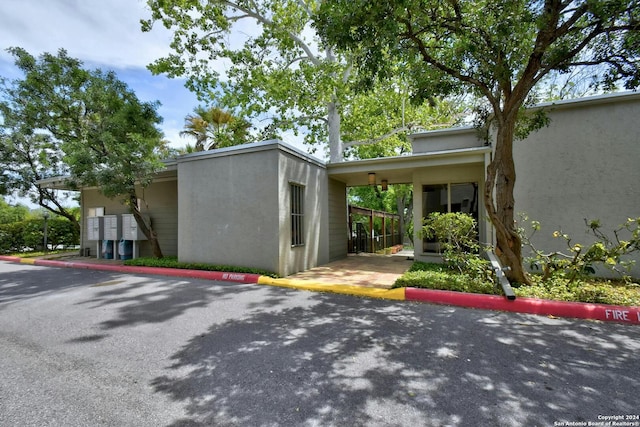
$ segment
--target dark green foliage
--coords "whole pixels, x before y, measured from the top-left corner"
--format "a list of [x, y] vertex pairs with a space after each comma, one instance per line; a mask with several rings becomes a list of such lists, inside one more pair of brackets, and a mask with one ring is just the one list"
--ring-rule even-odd
[[25, 206], [19, 204], [14, 206], [9, 204], [2, 198], [0, 198], [0, 224], [6, 224], [21, 221], [25, 219], [29, 213], [29, 209]]
[[[44, 219], [31, 219], [7, 224], [0, 224], [0, 253], [9, 253], [22, 252], [28, 249], [42, 249], [44, 244]], [[52, 218], [47, 221], [47, 239], [48, 245], [52, 248], [75, 246], [79, 244], [79, 233], [75, 225], [66, 219], [62, 218]]]
[[63, 48], [55, 55], [46, 53], [37, 58], [21, 48], [12, 48], [8, 50], [14, 57], [16, 66], [23, 74], [22, 78], [11, 81], [3, 80], [0, 89], [0, 165], [4, 170], [0, 177], [0, 188], [19, 191], [50, 211], [67, 218], [79, 227], [75, 215], [63, 206], [57, 192], [39, 184], [38, 180], [65, 175], [67, 188], [95, 186], [108, 198], [117, 198], [129, 206], [141, 230], [150, 241], [155, 256], [162, 256], [156, 234], [150, 224], [145, 224], [137, 202], [145, 197], [141, 189], [149, 185], [156, 172], [163, 168], [162, 158], [165, 148], [161, 132], [155, 126], [163, 121], [157, 112], [158, 102], [142, 102], [132, 90], [111, 71], [84, 69], [81, 61], [68, 56]]
[[23, 231], [24, 227], [23, 222], [14, 222], [16, 223], [2, 224], [0, 226], [0, 253], [4, 253], [4, 254], [22, 251], [25, 247], [23, 235]]
[[131, 266], [160, 267], [163, 268], [189, 269], [196, 270], [215, 271], [239, 273], [255, 274], [278, 278], [279, 276], [272, 272], [260, 269], [246, 267], [219, 265], [200, 263], [188, 263], [178, 262], [177, 257], [165, 257], [160, 259], [154, 258], [138, 258], [125, 261], [124, 265]]
[[423, 271], [444, 272], [450, 269], [444, 264], [423, 262], [419, 261], [415, 261], [409, 269], [408, 272], [419, 271]]
[[476, 279], [467, 274], [462, 274], [448, 268], [442, 264], [434, 264], [417, 262], [412, 265], [409, 271], [399, 278], [398, 278], [393, 287], [410, 287], [476, 293], [497, 295], [501, 293], [494, 285], [492, 281], [484, 281]]
[[471, 277], [490, 282], [494, 280], [493, 272], [488, 261], [480, 257], [481, 246], [477, 239], [477, 223], [471, 215], [462, 212], [446, 213], [433, 212], [425, 221], [421, 234], [426, 237], [436, 239], [439, 243], [442, 250], [443, 261], [450, 269], [454, 269]]

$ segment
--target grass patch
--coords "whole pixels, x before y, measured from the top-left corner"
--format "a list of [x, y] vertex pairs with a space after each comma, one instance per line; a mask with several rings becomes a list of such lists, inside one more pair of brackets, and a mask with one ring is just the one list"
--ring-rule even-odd
[[[528, 297], [552, 300], [608, 304], [626, 306], [640, 306], [640, 284], [630, 284], [619, 281], [594, 278], [579, 280], [569, 284], [569, 280], [559, 277], [542, 282], [541, 277], [533, 275], [534, 285], [514, 287], [514, 291], [518, 297]], [[499, 295], [503, 292], [495, 286], [493, 282], [483, 281], [449, 269], [446, 265], [420, 262], [414, 262], [410, 269], [396, 281], [393, 288], [408, 287], [455, 291], [482, 294]]]
[[124, 261], [124, 265], [131, 266], [157, 267], [164, 268], [185, 269], [239, 273], [254, 274], [262, 275], [274, 278], [280, 277], [275, 273], [265, 270], [247, 267], [232, 266], [208, 264], [204, 263], [189, 263], [179, 262], [176, 257], [165, 257], [161, 259], [155, 258], [137, 258]]
[[10, 256], [22, 258], [27, 258], [40, 257], [50, 255], [78, 254], [79, 254], [79, 249], [72, 249], [70, 250], [51, 250], [46, 252], [42, 251], [36, 251], [22, 252], [12, 253], [8, 255]]

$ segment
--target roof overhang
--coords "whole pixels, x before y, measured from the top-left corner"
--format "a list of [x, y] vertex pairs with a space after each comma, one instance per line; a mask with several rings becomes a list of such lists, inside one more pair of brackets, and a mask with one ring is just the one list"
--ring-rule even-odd
[[[70, 176], [57, 176], [39, 180], [36, 182], [40, 187], [58, 190], [73, 191], [80, 191], [83, 189], [89, 189], [95, 187], [84, 187], [76, 188], [70, 180]], [[153, 182], [159, 182], [164, 181], [177, 180], [177, 165], [175, 160], [164, 161], [164, 167], [154, 175]]]
[[416, 169], [447, 166], [473, 164], [484, 164], [486, 155], [491, 152], [491, 147], [480, 147], [441, 151], [403, 156], [358, 160], [327, 164], [328, 174], [330, 178], [343, 182], [348, 186], [368, 186], [368, 173], [376, 173], [378, 181], [385, 179], [391, 184], [413, 183], [413, 174]]

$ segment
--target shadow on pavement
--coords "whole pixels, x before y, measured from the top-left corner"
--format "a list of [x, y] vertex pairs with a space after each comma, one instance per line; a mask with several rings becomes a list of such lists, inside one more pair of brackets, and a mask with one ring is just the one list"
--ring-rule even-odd
[[87, 270], [83, 270], [65, 269], [64, 280], [60, 280], [59, 274], [52, 274], [51, 268], [30, 266], [27, 270], [20, 270], [4, 272], [0, 275], [0, 309], [2, 304], [42, 295], [48, 293], [58, 292], [79, 286], [85, 286], [94, 279], [97, 284], [99, 281], [110, 280], [118, 276], [118, 273], [109, 273]]
[[211, 326], [207, 333], [195, 336], [172, 357], [171, 374], [157, 377], [150, 384], [156, 391], [184, 404], [189, 417], [178, 421], [173, 426], [315, 425], [385, 426], [424, 425], [478, 426], [553, 425], [555, 421], [597, 421], [598, 414], [637, 413], [637, 397], [639, 334], [635, 327], [416, 304], [354, 298], [340, 295], [309, 294], [310, 306], [274, 310], [292, 291], [270, 288], [269, 307], [254, 312], [250, 318]]
[[[98, 291], [92, 298], [80, 303], [91, 308], [96, 308], [112, 306], [116, 307], [117, 317], [100, 323], [99, 327], [104, 330], [145, 324], [162, 323], [177, 317], [183, 314], [190, 309], [207, 307], [214, 300], [218, 302], [237, 297], [240, 293], [251, 291], [255, 285], [244, 285], [193, 279], [187, 281], [171, 278], [154, 277], [146, 279], [137, 285], [115, 286]], [[153, 286], [144, 286], [145, 283], [153, 283]]]

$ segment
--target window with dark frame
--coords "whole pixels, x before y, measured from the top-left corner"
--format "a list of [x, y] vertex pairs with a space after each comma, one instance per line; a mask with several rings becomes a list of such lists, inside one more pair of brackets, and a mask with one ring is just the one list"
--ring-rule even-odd
[[291, 222], [291, 246], [301, 246], [305, 244], [304, 237], [304, 193], [305, 187], [298, 184], [291, 183], [290, 186]]
[[[478, 208], [478, 183], [474, 182], [469, 182], [465, 183], [453, 183], [434, 185], [423, 185], [423, 217], [427, 218], [431, 212], [439, 212], [443, 213], [452, 212], [462, 212], [470, 214], [477, 222], [479, 217]], [[423, 252], [428, 253], [439, 253], [440, 246], [436, 239], [429, 239], [425, 237], [423, 240]]]

